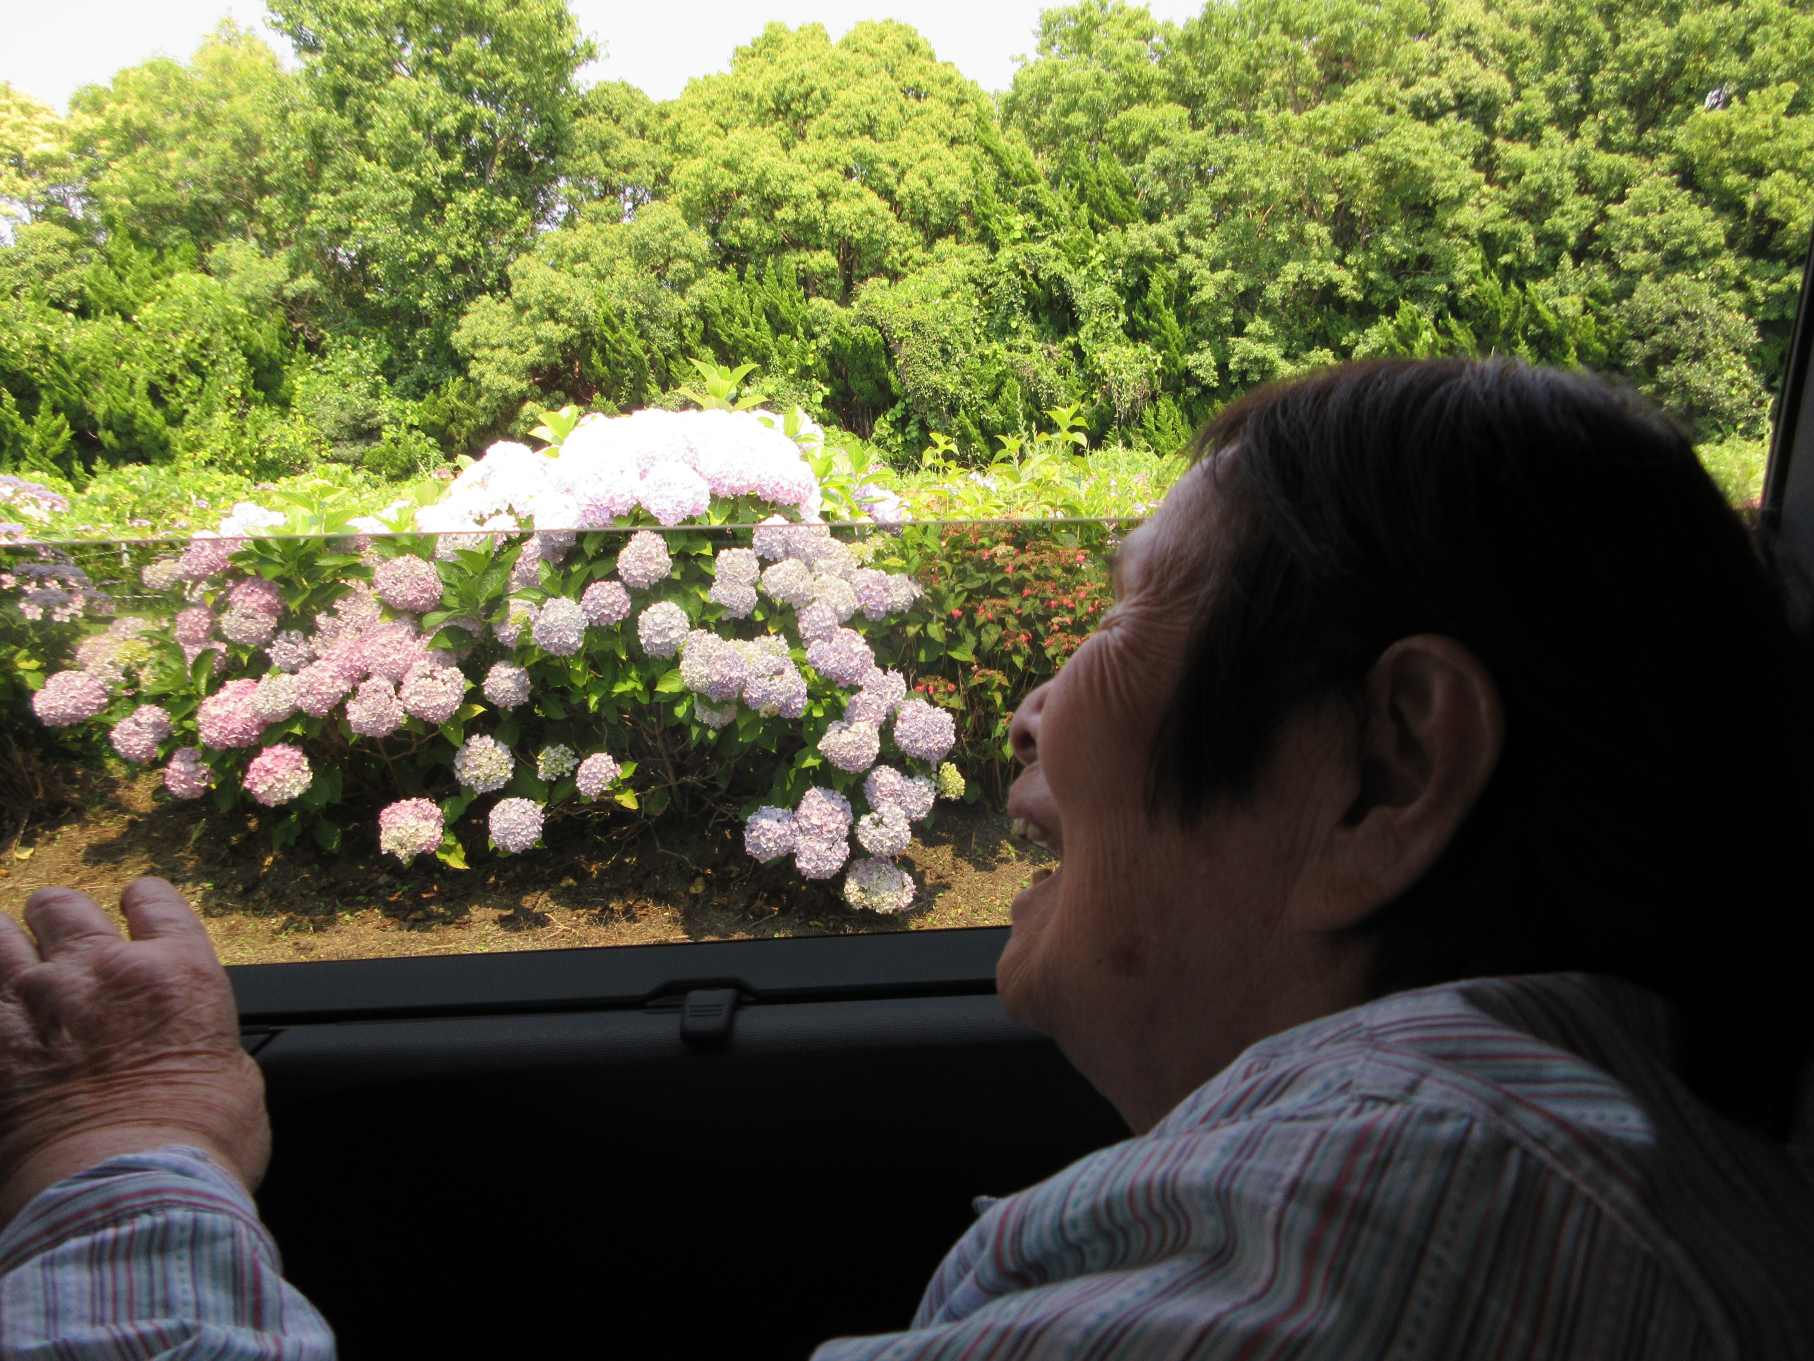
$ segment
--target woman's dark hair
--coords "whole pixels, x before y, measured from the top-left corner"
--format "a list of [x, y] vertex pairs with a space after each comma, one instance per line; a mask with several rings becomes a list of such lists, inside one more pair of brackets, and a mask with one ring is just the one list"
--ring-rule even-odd
[[1490, 360], [1357, 363], [1252, 392], [1198, 434], [1192, 456], [1211, 457], [1221, 504], [1216, 577], [1155, 751], [1154, 798], [1190, 821], [1218, 798], [1246, 796], [1288, 719], [1330, 697], [1358, 702], [1368, 671], [1390, 643], [1412, 634], [1441, 633], [1470, 647], [1495, 678], [1506, 712], [1506, 747], [1486, 790], [1442, 859], [1420, 883], [1372, 919], [1378, 993], [1476, 976], [1582, 969], [1620, 976], [1660, 994], [1677, 1008], [1679, 1071], [1717, 1109], [1783, 1134], [1811, 1033], [1809, 929], [1814, 903], [1814, 669], [1759, 553], [1677, 427], [1638, 398], [1584, 375]]

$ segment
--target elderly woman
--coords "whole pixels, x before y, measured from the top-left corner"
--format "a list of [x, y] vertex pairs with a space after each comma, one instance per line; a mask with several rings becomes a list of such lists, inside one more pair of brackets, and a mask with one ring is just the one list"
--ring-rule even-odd
[[[1784, 1146], [1809, 1045], [1807, 832], [1814, 809], [1814, 671], [1745, 535], [1678, 432], [1650, 411], [1589, 378], [1511, 365], [1450, 361], [1350, 366], [1249, 396], [1199, 436], [1194, 467], [1115, 561], [1116, 606], [1056, 680], [1027, 698], [1012, 727], [1023, 774], [1009, 808], [1062, 856], [1062, 868], [1020, 895], [998, 982], [1009, 1014], [1050, 1033], [1137, 1134], [986, 1210], [939, 1270], [909, 1332], [826, 1344], [819, 1358], [1490, 1357], [1786, 1358], [1807, 1355], [1814, 1327], [1814, 1191]], [[198, 925], [167, 886], [144, 880], [125, 894], [130, 943], [79, 895], [46, 890], [26, 906], [36, 945], [8, 923], [0, 937], [0, 1216], [0, 1315], [7, 1345], [70, 1356], [147, 1356], [201, 1338], [192, 1355], [321, 1357], [333, 1342], [308, 1304], [284, 1285], [248, 1197], [267, 1147], [257, 1071], [238, 1049], [227, 991]]]

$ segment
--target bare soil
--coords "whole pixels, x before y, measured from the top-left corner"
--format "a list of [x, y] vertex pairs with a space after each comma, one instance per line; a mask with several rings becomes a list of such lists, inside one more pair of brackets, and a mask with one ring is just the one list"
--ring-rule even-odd
[[556, 822], [541, 849], [522, 856], [482, 859], [463, 872], [423, 859], [406, 869], [378, 855], [375, 841], [330, 854], [310, 844], [275, 851], [254, 816], [221, 813], [205, 800], [178, 804], [156, 794], [159, 778], [72, 770], [64, 776], [71, 795], [58, 820], [29, 827], [0, 866], [0, 904], [16, 913], [32, 890], [51, 884], [80, 889], [111, 910], [123, 885], [146, 874], [168, 878], [198, 906], [223, 963], [263, 963], [1005, 925], [1011, 900], [1049, 855], [1010, 834], [1007, 818], [983, 807], [942, 802], [900, 861], [921, 888], [913, 909], [896, 917], [850, 909], [828, 885], [801, 881], [789, 860], [764, 868], [743, 853], [739, 829], [637, 824], [625, 814]]

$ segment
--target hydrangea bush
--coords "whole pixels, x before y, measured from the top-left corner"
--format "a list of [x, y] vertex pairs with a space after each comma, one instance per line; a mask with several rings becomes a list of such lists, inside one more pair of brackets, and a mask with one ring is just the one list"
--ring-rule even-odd
[[[931, 544], [921, 526], [902, 533], [886, 500], [828, 467], [812, 423], [751, 412], [650, 412], [554, 422], [548, 449], [500, 443], [429, 498], [416, 496], [344, 521], [331, 535], [288, 537], [295, 515], [241, 502], [215, 529], [141, 565], [138, 582], [115, 583], [112, 598], [56, 553], [40, 560], [59, 569], [56, 600], [29, 595], [50, 572], [24, 573], [15, 606], [86, 624], [73, 665], [46, 675], [31, 699], [38, 718], [52, 728], [101, 730], [122, 759], [160, 768], [170, 797], [270, 809], [278, 846], [307, 834], [334, 850], [351, 827], [403, 862], [429, 854], [459, 868], [480, 834], [505, 855], [531, 850], [551, 818], [592, 815], [601, 801], [651, 818], [672, 811], [743, 818], [748, 852], [762, 862], [789, 857], [805, 879], [842, 879], [852, 906], [896, 913], [913, 904], [914, 883], [895, 863], [938, 795], [963, 796], [966, 781], [946, 760], [958, 736], [953, 710], [915, 692], [909, 672], [929, 638], [916, 569]], [[869, 513], [835, 532], [820, 515]]]

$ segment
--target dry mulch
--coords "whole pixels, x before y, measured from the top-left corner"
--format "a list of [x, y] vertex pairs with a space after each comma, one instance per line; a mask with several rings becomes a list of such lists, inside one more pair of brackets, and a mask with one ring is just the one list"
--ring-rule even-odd
[[243, 812], [221, 813], [205, 800], [178, 804], [159, 794], [155, 773], [123, 778], [88, 770], [62, 773], [70, 796], [59, 820], [29, 828], [0, 868], [0, 904], [16, 913], [31, 890], [50, 884], [78, 888], [112, 909], [124, 884], [145, 874], [167, 877], [197, 905], [224, 963], [263, 963], [1005, 925], [1011, 899], [1049, 855], [1009, 834], [1008, 819], [986, 808], [942, 802], [900, 861], [921, 887], [914, 910], [896, 917], [850, 909], [827, 885], [802, 882], [789, 860], [764, 868], [745, 855], [734, 823], [703, 829], [671, 819], [650, 827], [619, 813], [552, 824], [544, 848], [520, 857], [479, 858], [464, 872], [422, 859], [407, 869], [378, 855], [375, 840], [330, 854], [309, 843], [272, 852], [269, 834]]

